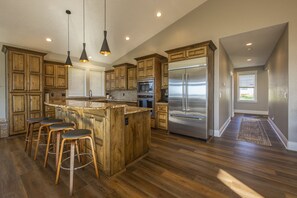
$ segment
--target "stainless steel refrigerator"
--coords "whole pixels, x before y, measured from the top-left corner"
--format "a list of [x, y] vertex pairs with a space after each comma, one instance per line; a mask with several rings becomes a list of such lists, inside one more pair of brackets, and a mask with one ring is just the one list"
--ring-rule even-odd
[[212, 135], [213, 115], [213, 99], [209, 98], [209, 96], [213, 97], [213, 88], [210, 89], [209, 85], [213, 86], [213, 83], [209, 83], [209, 76], [207, 61], [206, 57], [194, 59], [184, 61], [174, 62], [169, 64], [169, 93], [168, 97], [169, 109], [169, 132], [175, 133], [207, 140]]

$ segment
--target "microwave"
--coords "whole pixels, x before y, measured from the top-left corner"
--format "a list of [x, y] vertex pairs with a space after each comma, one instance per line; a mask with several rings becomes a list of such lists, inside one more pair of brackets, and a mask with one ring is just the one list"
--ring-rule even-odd
[[138, 81], [137, 85], [137, 89], [138, 95], [141, 95], [154, 94], [154, 80], [149, 80], [145, 81]]

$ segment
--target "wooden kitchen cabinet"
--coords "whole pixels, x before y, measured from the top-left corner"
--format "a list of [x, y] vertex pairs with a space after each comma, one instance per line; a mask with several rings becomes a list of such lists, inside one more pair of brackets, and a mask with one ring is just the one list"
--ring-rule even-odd
[[187, 46], [170, 50], [167, 50], [166, 53], [168, 53], [168, 62], [174, 62], [189, 59], [204, 57], [208, 56], [209, 48], [212, 50], [215, 50], [216, 48], [212, 41], [206, 41], [204, 42], [203, 42]]
[[165, 130], [168, 130], [168, 104], [164, 103], [157, 103], [157, 128]]
[[162, 61], [167, 60], [167, 58], [162, 56], [158, 54], [152, 54], [147, 56], [136, 58], [135, 59], [137, 62], [137, 79], [139, 80], [147, 78], [155, 78], [159, 76], [161, 71], [161, 65]]
[[54, 88], [57, 89], [67, 89], [68, 87], [68, 67], [65, 67], [63, 63], [54, 62], [50, 61], [45, 61], [44, 66], [44, 84], [45, 88], [50, 89]]
[[161, 88], [163, 89], [167, 89], [168, 87], [168, 63], [163, 63], [162, 65], [161, 74], [162, 72], [161, 77]]
[[128, 71], [128, 90], [132, 90], [137, 88], [137, 71], [136, 67], [132, 67], [134, 68], [129, 68]]
[[[43, 57], [47, 54], [43, 53], [29, 50], [3, 45], [2, 51], [5, 53], [6, 63], [6, 70], [8, 74], [8, 85], [7, 90], [8, 100], [6, 105], [8, 106], [9, 130], [9, 135], [14, 135], [18, 134], [25, 133], [27, 128], [27, 119], [32, 118], [42, 117], [43, 115]], [[39, 127], [36, 124], [35, 128]]]
[[112, 66], [114, 67], [114, 70], [110, 70], [105, 72], [105, 90], [107, 91], [116, 90], [120, 90], [135, 89], [136, 87], [136, 71], [135, 71], [132, 69], [137, 67], [136, 66], [128, 63], [125, 63], [121, 64]]

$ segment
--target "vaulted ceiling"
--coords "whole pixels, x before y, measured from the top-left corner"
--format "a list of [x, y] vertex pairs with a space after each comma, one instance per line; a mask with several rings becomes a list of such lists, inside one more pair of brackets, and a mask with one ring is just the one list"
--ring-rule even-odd
[[[110, 64], [164, 29], [206, 1], [207, 0], [107, 0], [107, 21], [108, 41], [112, 53], [108, 58], [98, 54], [103, 40], [104, 18], [104, 0], [86, 0], [86, 32], [87, 54], [92, 57], [92, 61]], [[71, 53], [73, 57], [79, 58], [82, 50], [83, 34], [83, 19], [82, 10], [83, 0], [9, 0], [0, 2], [0, 42], [21, 46], [33, 49], [42, 50], [47, 52], [66, 55], [67, 47], [67, 15], [65, 12], [68, 8], [72, 13], [70, 17], [70, 45]], [[48, 37], [54, 40], [49, 43], [44, 40]], [[156, 14], [159, 10], [163, 15], [158, 18]], [[130, 41], [126, 41], [125, 36], [130, 36]]]

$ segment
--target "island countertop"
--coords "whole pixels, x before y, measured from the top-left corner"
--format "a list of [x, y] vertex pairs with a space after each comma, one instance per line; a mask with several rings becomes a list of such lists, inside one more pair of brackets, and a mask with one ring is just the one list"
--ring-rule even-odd
[[125, 115], [126, 114], [130, 114], [148, 111], [152, 110], [150, 108], [136, 107], [129, 106], [124, 104], [113, 103], [95, 102], [88, 101], [70, 100], [66, 100], [65, 102], [53, 103], [49, 103], [45, 102], [45, 105], [56, 107], [77, 108], [75, 109], [90, 109], [94, 110], [98, 109], [102, 110], [110, 108], [124, 108]]

